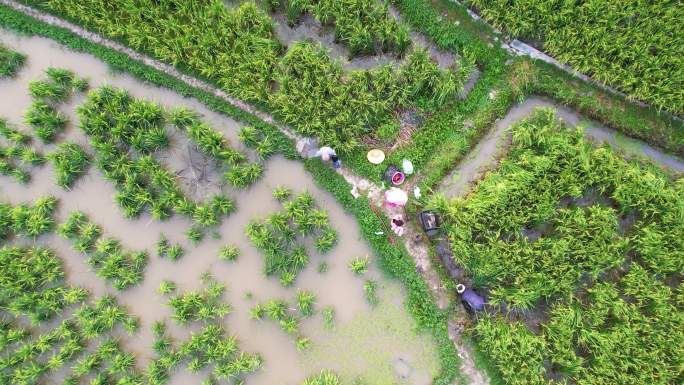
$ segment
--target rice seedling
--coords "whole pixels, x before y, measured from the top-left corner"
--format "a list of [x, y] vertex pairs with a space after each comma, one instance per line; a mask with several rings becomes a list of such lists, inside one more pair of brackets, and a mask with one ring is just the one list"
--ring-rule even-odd
[[124, 290], [142, 281], [145, 268], [147, 264], [147, 251], [130, 251], [123, 249], [119, 241], [115, 239], [102, 237], [102, 231], [101, 227], [90, 221], [85, 213], [76, 211], [71, 213], [66, 222], [59, 227], [58, 232], [63, 237], [72, 240], [75, 249], [87, 255], [86, 263], [93, 269], [99, 277], [111, 282], [113, 286], [119, 290]]
[[61, 68], [50, 67], [45, 71], [47, 78], [46, 80], [34, 80], [29, 83], [29, 93], [34, 100], [55, 103], [59, 103], [67, 101], [70, 96], [75, 92], [84, 92], [88, 87], [88, 81], [85, 79], [77, 78], [73, 72], [69, 70]]
[[183, 325], [195, 321], [201, 321], [205, 322], [219, 319], [232, 312], [232, 307], [220, 301], [225, 291], [226, 286], [210, 278], [206, 283], [207, 287], [202, 292], [191, 291], [176, 295], [170, 298], [168, 303], [173, 311], [172, 317], [178, 324]]
[[176, 291], [177, 287], [175, 283], [169, 280], [163, 280], [160, 284], [159, 288], [157, 290], [158, 293], [162, 295], [167, 295], [172, 293]]
[[21, 166], [35, 166], [44, 163], [45, 159], [44, 157], [32, 149], [24, 145], [14, 145], [7, 147], [0, 145], [0, 174], [14, 178], [18, 182], [24, 184], [28, 183], [30, 179], [30, 173]]
[[334, 329], [335, 325], [335, 309], [331, 306], [330, 306], [322, 308], [322, 312], [324, 325], [326, 329], [330, 330]]
[[380, 301], [377, 292], [378, 285], [376, 281], [368, 279], [364, 283], [363, 287], [366, 299], [368, 303], [372, 306], [376, 306]]
[[66, 189], [70, 188], [77, 179], [85, 173], [90, 163], [90, 156], [84, 151], [82, 147], [74, 143], [63, 143], [57, 146], [55, 151], [46, 156], [53, 162], [57, 179], [57, 184], [61, 187]]
[[327, 370], [323, 370], [319, 375], [311, 377], [306, 379], [302, 385], [339, 385], [342, 383], [338, 376], [334, 372]]
[[[297, 236], [314, 236], [321, 232], [326, 233], [334, 233], [328, 222], [328, 217], [325, 211], [316, 209], [315, 202], [312, 196], [308, 193], [303, 193], [283, 203], [283, 210], [272, 214], [263, 221], [251, 221], [246, 229], [246, 233], [252, 242], [262, 253], [265, 264], [264, 271], [267, 276], [278, 274], [282, 285], [287, 287], [293, 284], [299, 272], [308, 264], [309, 258], [305, 248], [298, 243]], [[318, 249], [328, 251], [334, 246], [335, 242], [331, 240], [332, 244]]]
[[233, 262], [237, 260], [240, 254], [240, 251], [238, 247], [233, 245], [224, 245], [219, 251], [219, 259], [230, 262]]
[[258, 163], [252, 163], [250, 164], [241, 164], [233, 167], [228, 171], [224, 175], [225, 180], [235, 187], [240, 188], [245, 188], [256, 182], [263, 174], [263, 165]]
[[273, 191], [273, 197], [278, 201], [282, 203], [286, 202], [292, 195], [292, 190], [289, 188], [285, 186], [277, 186]]
[[25, 121], [34, 131], [37, 137], [41, 139], [45, 143], [49, 143], [53, 142], [56, 136], [63, 131], [68, 121], [68, 118], [47, 103], [40, 101], [34, 101], [24, 115]]
[[203, 239], [205, 235], [206, 234], [197, 227], [193, 226], [187, 230], [185, 234], [187, 239], [194, 245], [198, 245]]
[[26, 56], [16, 51], [10, 49], [3, 45], [0, 45], [0, 78], [12, 77], [16, 74], [26, 61]]
[[7, 204], [0, 203], [0, 238], [5, 238], [12, 234], [27, 237], [37, 237], [52, 230], [55, 224], [53, 216], [57, 203], [56, 198], [50, 196], [37, 199], [32, 205], [25, 203], [14, 206]]
[[10, 142], [17, 145], [28, 145], [31, 141], [31, 136], [11, 126], [8, 121], [0, 117], [0, 134], [4, 137]]
[[368, 255], [364, 257], [356, 257], [350, 261], [349, 260], [348, 267], [353, 273], [358, 276], [365, 274], [368, 270], [368, 266], [370, 262]]
[[311, 291], [301, 290], [297, 294], [297, 307], [300, 313], [305, 317], [311, 317], [314, 313], [314, 306], [316, 299], [315, 295]]
[[329, 269], [329, 265], [324, 261], [319, 264], [318, 269], [319, 274], [323, 274], [327, 273]]
[[207, 325], [177, 347], [174, 346], [174, 341], [166, 335], [166, 326], [161, 322], [154, 324], [155, 348], [157, 356], [147, 368], [147, 381], [151, 384], [165, 384], [169, 378], [169, 373], [183, 361], [187, 362], [187, 369], [191, 372], [197, 372], [213, 364], [213, 369], [206, 381], [212, 382], [216, 379], [234, 380], [246, 374], [257, 371], [263, 365], [263, 359], [257, 354], [251, 354], [240, 351], [236, 338], [232, 336], [227, 336], [223, 328], [214, 324]]
[[163, 258], [168, 258], [173, 261], [177, 261], [179, 259], [183, 256], [185, 252], [181, 245], [177, 244], [171, 244], [163, 233], [156, 245], [156, 250], [158, 257]]
[[84, 305], [74, 313], [74, 318], [81, 331], [86, 338], [92, 338], [100, 336], [113, 330], [116, 326], [120, 326], [130, 334], [134, 333], [138, 330], [139, 324], [139, 320], [135, 317], [130, 315], [125, 308], [119, 305], [114, 297], [110, 296], [106, 296], [98, 299], [91, 305]]
[[304, 336], [297, 338], [296, 343], [296, 347], [299, 352], [309, 349], [311, 345], [311, 340], [307, 337], [302, 337]]

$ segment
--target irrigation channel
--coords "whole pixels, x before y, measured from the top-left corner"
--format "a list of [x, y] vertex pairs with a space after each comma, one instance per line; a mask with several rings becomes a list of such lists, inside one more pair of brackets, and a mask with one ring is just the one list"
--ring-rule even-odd
[[462, 162], [444, 178], [438, 189], [442, 193], [447, 197], [451, 198], [465, 195], [477, 180], [481, 179], [486, 172], [496, 167], [497, 160], [504, 156], [507, 146], [510, 142], [510, 135], [508, 131], [511, 125], [531, 114], [536, 108], [550, 108], [555, 110], [556, 116], [563, 121], [570, 127], [581, 127], [587, 139], [598, 145], [606, 144], [628, 157], [645, 159], [671, 172], [684, 174], [684, 160], [675, 156], [667, 154], [641, 141], [630, 138], [618, 132], [595, 121], [587, 119], [577, 112], [546, 99], [538, 97], [531, 97], [512, 107], [504, 117], [496, 122], [494, 126]]
[[[178, 340], [186, 339], [199, 325], [178, 326], [172, 320], [167, 298], [155, 292], [163, 279], [175, 281], [181, 291], [200, 289], [199, 276], [207, 271], [229, 288], [224, 298], [235, 310], [221, 321], [230, 333], [238, 338], [241, 350], [262, 354], [264, 367], [246, 380], [248, 384], [299, 384], [307, 376], [326, 368], [335, 370], [348, 384], [360, 376], [367, 384], [402, 384], [428, 385], [439, 370], [436, 347], [429, 335], [417, 334], [415, 323], [403, 306], [404, 291], [397, 282], [386, 280], [372, 263], [364, 278], [354, 275], [346, 265], [353, 257], [371, 254], [369, 247], [361, 235], [355, 219], [346, 213], [331, 195], [318, 188], [300, 163], [275, 156], [268, 161], [263, 177], [248, 190], [233, 190], [220, 185], [210, 173], [198, 187], [188, 182], [182, 186], [186, 193], [200, 200], [213, 192], [222, 190], [236, 200], [237, 210], [216, 229], [220, 239], [209, 236], [195, 247], [183, 235], [192, 223], [187, 218], [176, 216], [162, 222], [154, 220], [146, 213], [134, 220], [125, 219], [114, 201], [115, 189], [94, 166], [68, 191], [56, 186], [53, 167], [49, 164], [33, 170], [31, 183], [22, 185], [7, 177], [0, 177], [0, 200], [14, 204], [29, 202], [46, 195], [53, 195], [59, 200], [56, 221], [61, 224], [73, 210], [82, 210], [95, 223], [102, 225], [105, 235], [121, 240], [126, 249], [151, 251], [142, 284], [121, 292], [116, 291], [87, 267], [84, 256], [73, 249], [71, 242], [53, 234], [37, 238], [36, 243], [53, 248], [63, 260], [68, 283], [87, 288], [97, 296], [112, 294], [141, 320], [140, 331], [132, 337], [121, 333], [123, 349], [137, 354], [139, 368], [143, 370], [153, 356], [151, 324], [159, 319], [168, 319], [169, 333]], [[27, 55], [28, 61], [17, 77], [0, 81], [0, 115], [16, 127], [23, 127], [23, 112], [29, 106], [28, 81], [43, 77], [43, 71], [50, 66], [71, 69], [79, 76], [89, 78], [92, 88], [108, 84], [128, 90], [132, 96], [156, 101], [165, 107], [186, 106], [200, 113], [202, 119], [224, 134], [234, 146], [245, 152], [249, 151], [237, 145], [239, 123], [209, 110], [196, 100], [183, 97], [167, 90], [146, 85], [124, 74], [112, 74], [104, 63], [88, 55], [67, 51], [47, 38], [23, 37], [7, 31], [0, 31], [2, 43]], [[319, 206], [328, 212], [331, 224], [338, 234], [338, 244], [328, 255], [320, 255], [308, 244], [311, 260], [292, 288], [283, 288], [277, 280], [264, 277], [262, 258], [243, 232], [249, 221], [279, 210], [280, 206], [270, 194], [279, 185], [290, 187], [296, 192], [310, 191]], [[312, 340], [311, 348], [299, 352], [293, 340], [275, 322], [250, 320], [248, 312], [256, 303], [276, 298], [292, 301], [298, 288], [309, 290], [317, 296], [316, 307], [332, 306], [335, 310], [335, 329], [326, 329], [320, 313], [301, 322], [300, 332]], [[190, 165], [190, 157], [195, 163], [203, 160], [196, 154], [187, 155], [189, 146], [183, 138], [171, 135], [172, 149], [157, 158], [180, 177]], [[84, 101], [85, 95], [79, 93], [58, 109], [70, 118], [70, 124], [59, 137], [59, 142], [72, 141], [92, 152], [87, 139], [79, 128], [75, 108]], [[161, 233], [174, 243], [181, 243], [187, 252], [178, 262], [158, 258], [153, 251]], [[379, 283], [380, 304], [372, 306], [366, 302], [363, 286], [366, 277]], [[242, 253], [236, 263], [218, 260], [219, 248], [226, 244], [236, 244]], [[171, 384], [200, 383], [206, 371], [194, 375], [180, 368], [173, 375]], [[37, 150], [46, 153], [55, 146], [33, 142]], [[319, 273], [319, 263], [328, 262], [328, 272]], [[51, 382], [59, 383], [60, 378], [50, 378]]]

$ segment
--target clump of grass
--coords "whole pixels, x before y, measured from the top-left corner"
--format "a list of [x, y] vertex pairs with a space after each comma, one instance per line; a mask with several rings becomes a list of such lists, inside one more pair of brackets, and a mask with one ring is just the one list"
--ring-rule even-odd
[[368, 270], [369, 260], [369, 256], [363, 257], [356, 257], [349, 262], [348, 266], [351, 271], [356, 275], [361, 275], [365, 274]]
[[375, 306], [379, 303], [379, 298], [377, 293], [378, 283], [372, 280], [365, 280], [363, 287], [365, 295], [367, 301], [370, 305]]
[[163, 280], [160, 284], [159, 288], [157, 290], [158, 293], [162, 295], [167, 295], [172, 293], [176, 291], [177, 287], [175, 283], [169, 280]]
[[209, 321], [221, 318], [232, 311], [232, 307], [220, 301], [225, 291], [225, 285], [214, 280], [210, 276], [203, 280], [207, 287], [200, 292], [191, 291], [180, 294], [173, 297], [169, 300], [169, 305], [173, 311], [172, 317], [180, 324], [183, 325], [191, 321]]
[[41, 139], [45, 143], [51, 143], [57, 135], [63, 131], [68, 121], [68, 118], [48, 104], [42, 101], [34, 101], [24, 115], [25, 122], [32, 127], [37, 137]]
[[59, 235], [74, 242], [74, 248], [78, 251], [84, 253], [88, 253], [92, 251], [97, 241], [102, 234], [102, 228], [96, 224], [89, 221], [85, 213], [78, 211], [74, 211], [69, 216], [66, 222], [59, 226], [57, 231]]
[[310, 348], [311, 342], [309, 338], [307, 337], [302, 336], [296, 339], [296, 347], [298, 351], [302, 351], [306, 350]]
[[329, 306], [322, 309], [323, 320], [325, 328], [329, 330], [330, 330], [334, 329], [335, 325], [335, 311], [334, 307], [330, 306]]
[[260, 178], [263, 173], [263, 166], [258, 163], [251, 163], [247, 164], [241, 164], [234, 166], [224, 174], [224, 179], [235, 187], [240, 188], [245, 188], [253, 184]]
[[78, 178], [85, 173], [90, 163], [90, 159], [88, 155], [81, 146], [74, 143], [63, 143], [58, 146], [56, 150], [46, 156], [52, 161], [57, 178], [57, 184], [61, 187], [66, 189], [71, 187]]
[[329, 266], [327, 262], [324, 261], [320, 263], [318, 267], [318, 272], [321, 274], [328, 272], [329, 268]]
[[198, 245], [203, 239], [205, 235], [203, 231], [201, 231], [198, 227], [194, 226], [193, 226], [187, 230], [185, 234], [187, 239], [193, 243], [194, 245]]
[[237, 260], [240, 254], [240, 251], [238, 247], [233, 245], [224, 245], [219, 251], [219, 259], [226, 261], [232, 262]]
[[272, 196], [278, 201], [282, 203], [287, 201], [292, 195], [292, 190], [289, 188], [285, 186], [277, 186], [273, 191]]
[[77, 78], [73, 72], [69, 70], [61, 68], [50, 67], [45, 72], [48, 79], [34, 80], [29, 83], [29, 94], [36, 100], [40, 100], [57, 103], [66, 101], [71, 96], [73, 92], [84, 92], [88, 87], [87, 79]]
[[171, 244], [167, 237], [162, 234], [159, 240], [156, 245], [156, 249], [157, 255], [161, 258], [168, 258], [173, 261], [180, 259], [185, 253], [185, 251], [180, 244]]
[[305, 317], [311, 317], [314, 313], [314, 306], [316, 299], [315, 295], [311, 291], [301, 290], [297, 294], [297, 306], [301, 314]]
[[9, 77], [13, 77], [19, 70], [24, 64], [26, 60], [26, 56], [16, 51], [10, 49], [0, 44], [0, 78]]

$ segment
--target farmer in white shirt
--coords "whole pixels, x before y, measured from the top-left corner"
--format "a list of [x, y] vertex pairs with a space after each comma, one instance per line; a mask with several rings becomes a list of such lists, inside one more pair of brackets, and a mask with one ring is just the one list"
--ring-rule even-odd
[[323, 161], [332, 161], [333, 168], [337, 169], [341, 167], [341, 162], [338, 157], [334, 149], [327, 146], [323, 146], [316, 152], [315, 156], [320, 156]]

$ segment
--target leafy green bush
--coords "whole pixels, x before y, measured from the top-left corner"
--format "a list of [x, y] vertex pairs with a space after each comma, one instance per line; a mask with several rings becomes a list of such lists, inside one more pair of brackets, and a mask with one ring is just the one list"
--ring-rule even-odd
[[82, 147], [74, 143], [63, 143], [58, 146], [54, 152], [48, 154], [48, 157], [53, 163], [57, 177], [57, 184], [66, 189], [72, 186], [76, 179], [85, 173], [89, 165], [90, 161], [89, 155], [84, 151]]

